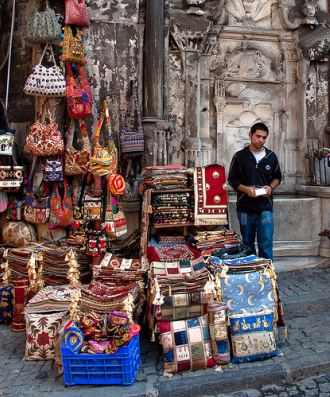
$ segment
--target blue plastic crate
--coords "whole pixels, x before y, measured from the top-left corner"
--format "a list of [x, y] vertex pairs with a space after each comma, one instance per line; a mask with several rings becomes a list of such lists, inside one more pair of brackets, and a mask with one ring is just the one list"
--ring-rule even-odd
[[133, 337], [127, 345], [120, 348], [114, 354], [96, 354], [74, 353], [63, 344], [61, 348], [64, 373], [64, 383], [66, 386], [79, 385], [129, 385], [134, 383], [139, 369], [141, 365], [140, 348], [139, 335]]

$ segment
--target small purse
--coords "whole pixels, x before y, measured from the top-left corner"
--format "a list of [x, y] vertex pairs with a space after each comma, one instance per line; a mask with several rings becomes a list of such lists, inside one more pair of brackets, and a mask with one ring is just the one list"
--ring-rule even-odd
[[58, 158], [59, 159], [46, 159], [46, 162], [44, 167], [44, 171], [43, 180], [46, 182], [62, 182], [63, 180], [63, 169], [62, 160]]
[[85, 2], [85, 0], [65, 0], [65, 24], [68, 25], [73, 25], [83, 27], [88, 27], [90, 24], [89, 17], [87, 12], [87, 8]]
[[64, 29], [63, 50], [62, 58], [63, 62], [66, 62], [80, 64], [85, 64], [85, 53], [84, 46], [82, 40], [81, 33], [77, 27], [75, 36], [70, 26], [65, 26]]
[[72, 120], [69, 129], [69, 133], [67, 139], [67, 144], [65, 152], [65, 174], [71, 176], [80, 175], [84, 174], [88, 171], [90, 155], [90, 144], [86, 125], [83, 120], [79, 121], [81, 136], [83, 142], [83, 146], [81, 150], [78, 150], [73, 147], [74, 125], [74, 120]]
[[[23, 89], [24, 93], [28, 95], [39, 96], [60, 97], [65, 96], [66, 92], [66, 83], [65, 78], [60, 68], [57, 64], [55, 58], [53, 50], [52, 45], [47, 44], [44, 49], [42, 55], [38, 64], [34, 66], [32, 72], [28, 77], [26, 81]], [[47, 67], [42, 65], [43, 59], [48, 48], [50, 48], [51, 55], [53, 63], [53, 66]]]
[[[103, 176], [111, 174], [115, 174], [117, 170], [117, 166], [118, 156], [117, 149], [113, 140], [111, 128], [110, 116], [108, 107], [106, 101], [103, 101], [103, 108], [99, 116], [94, 137], [94, 145], [92, 155], [90, 161], [90, 172], [95, 175], [99, 176]], [[108, 146], [104, 147], [100, 145], [100, 135], [101, 129], [105, 119], [108, 132]]]
[[86, 193], [85, 194], [83, 198], [82, 210], [83, 218], [85, 221], [96, 220], [102, 220], [103, 218], [103, 204], [102, 197], [93, 196]]
[[128, 232], [127, 221], [124, 212], [119, 208], [117, 199], [111, 196], [111, 195], [108, 191], [107, 204], [105, 214], [104, 229], [107, 235], [110, 240], [114, 240], [124, 235]]
[[[0, 155], [11, 156], [13, 155], [13, 149], [15, 136], [14, 133], [8, 131], [0, 130]], [[15, 129], [11, 131], [15, 132]]]
[[24, 172], [24, 167], [15, 165], [11, 164], [13, 165], [0, 165], [0, 191], [5, 192], [18, 192], [23, 182]]
[[93, 257], [99, 256], [105, 254], [107, 250], [107, 239], [105, 234], [101, 231], [92, 230], [87, 232], [86, 251], [86, 255]]
[[27, 39], [33, 43], [55, 43], [61, 41], [61, 35], [62, 29], [54, 10], [50, 8], [47, 0], [46, 1], [46, 7], [44, 11], [35, 11], [28, 22], [27, 29]]
[[69, 117], [73, 119], [80, 119], [84, 118], [88, 116], [92, 113], [92, 104], [93, 102], [92, 91], [87, 78], [86, 71], [84, 67], [80, 65], [77, 66], [78, 72], [78, 78], [75, 77], [72, 68], [72, 64], [66, 63], [66, 74], [67, 88], [66, 92], [67, 104], [67, 109]]
[[[142, 125], [142, 121], [139, 104], [137, 89], [136, 85], [132, 81], [132, 89], [131, 87], [132, 94], [130, 98], [129, 114], [127, 118], [130, 122], [131, 126], [127, 128], [123, 128], [120, 133], [120, 142], [121, 152], [125, 154], [143, 154], [144, 150], [144, 134]], [[135, 115], [137, 119], [137, 128], [134, 127], [135, 123]]]
[[34, 156], [54, 156], [62, 154], [64, 151], [64, 142], [60, 131], [59, 130], [58, 125], [55, 121], [49, 110], [48, 111], [48, 122], [46, 122], [45, 109], [43, 109], [43, 114], [40, 121], [38, 120], [31, 126], [26, 138], [26, 142], [24, 148], [24, 152], [28, 153]]

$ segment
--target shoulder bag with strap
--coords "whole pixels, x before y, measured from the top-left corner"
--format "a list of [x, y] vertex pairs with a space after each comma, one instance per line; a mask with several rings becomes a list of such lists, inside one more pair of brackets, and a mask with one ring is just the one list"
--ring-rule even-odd
[[[110, 116], [108, 106], [105, 100], [102, 106], [102, 110], [97, 121], [96, 129], [94, 137], [94, 145], [90, 162], [90, 172], [95, 175], [99, 176], [103, 176], [116, 173], [117, 169], [118, 153], [113, 138], [111, 128]], [[101, 146], [100, 141], [100, 136], [101, 130], [104, 120], [106, 121], [106, 125], [108, 133], [108, 145], [105, 147]]]

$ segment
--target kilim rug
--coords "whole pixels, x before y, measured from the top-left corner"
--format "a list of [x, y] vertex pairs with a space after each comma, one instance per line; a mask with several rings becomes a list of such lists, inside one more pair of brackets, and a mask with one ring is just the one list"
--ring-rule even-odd
[[216, 164], [215, 164], [204, 167], [196, 167], [194, 174], [195, 215], [194, 223], [198, 226], [207, 225], [228, 225], [228, 202], [227, 191], [223, 188], [226, 181], [225, 171], [224, 167]]

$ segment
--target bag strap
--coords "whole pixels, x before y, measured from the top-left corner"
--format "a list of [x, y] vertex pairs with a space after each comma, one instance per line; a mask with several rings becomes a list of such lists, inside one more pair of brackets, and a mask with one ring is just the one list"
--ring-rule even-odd
[[91, 151], [90, 140], [89, 141], [88, 130], [86, 124], [84, 120], [80, 119], [79, 121], [79, 125], [81, 136], [81, 137], [83, 144], [83, 149], [89, 152]]
[[51, 57], [54, 65], [57, 67], [58, 66], [56, 61], [53, 49], [53, 46], [51, 44], [47, 43], [45, 46], [40, 59], [38, 65], [41, 65], [44, 57], [48, 48], [50, 48]]
[[66, 149], [72, 149], [73, 147], [73, 142], [75, 130], [75, 121], [72, 119], [70, 119], [70, 123], [68, 128], [67, 133]]
[[143, 128], [142, 119], [139, 102], [138, 93], [138, 88], [136, 83], [134, 81], [133, 84], [133, 88], [132, 86], [133, 93], [132, 91], [135, 108], [135, 113], [137, 117], [137, 128], [139, 132], [143, 132]]

